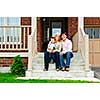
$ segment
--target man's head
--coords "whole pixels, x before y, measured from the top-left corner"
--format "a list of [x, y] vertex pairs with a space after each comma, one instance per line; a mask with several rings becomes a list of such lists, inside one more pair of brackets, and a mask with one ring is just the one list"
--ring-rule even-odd
[[61, 37], [64, 42], [67, 38], [67, 33], [65, 32], [63, 33], [62, 33]]

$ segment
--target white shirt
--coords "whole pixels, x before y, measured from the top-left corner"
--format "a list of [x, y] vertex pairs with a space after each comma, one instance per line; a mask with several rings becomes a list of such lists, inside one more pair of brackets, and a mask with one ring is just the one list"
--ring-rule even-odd
[[67, 39], [64, 41], [62, 41], [62, 51], [65, 55], [66, 52], [72, 52], [72, 44], [71, 40]]
[[48, 50], [48, 49], [53, 50], [54, 50], [56, 46], [55, 43], [53, 43], [50, 41], [48, 45], [47, 52]]

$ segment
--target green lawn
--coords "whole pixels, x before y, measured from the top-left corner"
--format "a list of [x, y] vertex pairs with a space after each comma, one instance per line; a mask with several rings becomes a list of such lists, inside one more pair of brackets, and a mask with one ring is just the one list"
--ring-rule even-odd
[[10, 73], [0, 73], [0, 83], [98, 83], [96, 82], [85, 81], [77, 80], [42, 80], [34, 79], [24, 80], [20, 80], [16, 79], [18, 77], [14, 75], [13, 75]]

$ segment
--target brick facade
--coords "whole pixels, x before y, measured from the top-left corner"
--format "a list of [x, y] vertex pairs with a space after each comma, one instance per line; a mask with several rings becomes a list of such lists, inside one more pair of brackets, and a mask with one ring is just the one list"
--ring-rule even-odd
[[40, 51], [38, 52], [42, 51], [42, 36], [43, 38], [42, 29], [42, 22], [41, 17], [37, 17], [37, 51]]
[[85, 17], [84, 20], [84, 24], [87, 25], [100, 25], [100, 17]]
[[31, 25], [31, 17], [21, 17], [21, 25]]
[[[4, 57], [0, 58], [0, 67], [8, 67], [12, 64], [13, 60], [13, 58], [9, 57]], [[28, 57], [23, 57], [22, 59], [23, 63], [24, 61], [25, 67], [27, 67], [28, 61]]]
[[[73, 36], [77, 31], [78, 33], [78, 17], [68, 17], [68, 31], [69, 35]], [[71, 33], [71, 34], [70, 35], [70, 33]]]

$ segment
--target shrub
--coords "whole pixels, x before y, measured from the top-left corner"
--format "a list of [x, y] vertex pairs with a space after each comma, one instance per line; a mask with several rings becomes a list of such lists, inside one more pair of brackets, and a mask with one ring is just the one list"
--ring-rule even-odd
[[19, 54], [18, 56], [17, 56], [13, 59], [13, 63], [12, 64], [10, 67], [10, 69], [11, 73], [19, 76], [25, 76], [25, 70], [26, 70], [23, 62]]

